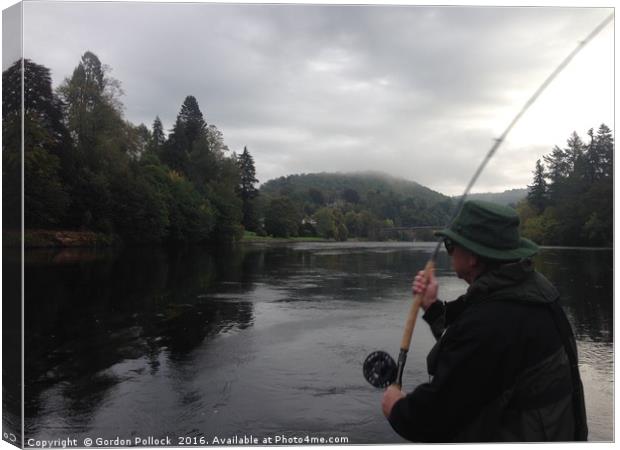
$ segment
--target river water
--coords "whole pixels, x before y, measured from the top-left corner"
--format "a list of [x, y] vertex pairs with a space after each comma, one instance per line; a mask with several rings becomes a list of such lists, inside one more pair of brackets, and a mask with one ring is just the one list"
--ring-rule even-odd
[[[409, 286], [413, 274], [425, 265], [434, 243], [297, 243], [293, 244], [244, 244], [233, 250], [137, 248], [120, 250], [28, 251], [26, 260], [25, 413], [26, 439], [45, 440], [76, 438], [134, 439], [140, 437], [171, 438], [172, 445], [190, 443], [213, 442], [214, 438], [297, 438], [346, 438], [349, 444], [402, 442], [380, 413], [381, 391], [371, 387], [362, 377], [362, 362], [371, 351], [381, 349], [397, 356], [404, 320], [410, 304]], [[546, 249], [535, 258], [536, 267], [556, 284], [577, 337], [588, 412], [591, 441], [613, 441], [613, 263], [611, 250]], [[405, 390], [427, 380], [425, 357], [435, 341], [425, 323], [418, 321], [404, 377]], [[456, 298], [467, 287], [450, 269], [447, 255], [441, 252], [437, 271], [442, 299]]]

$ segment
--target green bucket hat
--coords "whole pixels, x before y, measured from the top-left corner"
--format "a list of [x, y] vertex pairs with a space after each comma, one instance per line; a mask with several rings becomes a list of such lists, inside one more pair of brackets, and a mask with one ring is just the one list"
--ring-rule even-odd
[[519, 217], [515, 210], [509, 207], [478, 200], [471, 200], [465, 202], [460, 212], [452, 223], [447, 228], [435, 233], [435, 235], [450, 239], [457, 244], [478, 255], [490, 259], [506, 261], [515, 260], [532, 256], [538, 252], [538, 247], [534, 242], [519, 236]]

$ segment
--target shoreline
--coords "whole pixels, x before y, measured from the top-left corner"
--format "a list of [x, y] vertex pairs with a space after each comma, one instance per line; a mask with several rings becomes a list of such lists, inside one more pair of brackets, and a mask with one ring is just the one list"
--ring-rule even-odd
[[[118, 247], [124, 245], [132, 246], [133, 244], [124, 244], [121, 238], [117, 235], [101, 233], [90, 231], [60, 230], [25, 230], [24, 235], [24, 248], [29, 249], [45, 248], [52, 249], [91, 248], [103, 248]], [[281, 244], [301, 242], [332, 243], [341, 242], [336, 240], [317, 237], [293, 237], [287, 238], [264, 236], [258, 236], [248, 233], [240, 240], [233, 244]], [[2, 235], [2, 248], [21, 248], [21, 231], [3, 230]], [[614, 250], [611, 246], [594, 247], [590, 246], [564, 246], [540, 245], [541, 249], [550, 250], [557, 249], [594, 250]], [[375, 242], [353, 238], [344, 242]], [[388, 240], [376, 242], [409, 242], [407, 241], [393, 241]], [[152, 243], [143, 245], [162, 245], [162, 243]]]
[[[123, 245], [132, 246], [132, 243], [123, 243], [122, 239], [117, 235], [101, 233], [90, 231], [62, 230], [24, 230], [24, 248], [29, 249], [46, 248], [51, 249], [94, 248], [117, 247]], [[234, 244], [251, 243], [283, 243], [306, 242], [337, 242], [332, 240], [315, 237], [302, 237], [280, 238], [246, 235]], [[21, 248], [21, 230], [2, 230], [2, 248]], [[147, 243], [138, 245], [165, 245], [160, 243]]]

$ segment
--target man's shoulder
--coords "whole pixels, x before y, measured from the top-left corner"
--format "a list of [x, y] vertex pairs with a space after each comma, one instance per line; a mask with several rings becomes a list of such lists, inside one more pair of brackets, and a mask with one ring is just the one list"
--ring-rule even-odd
[[533, 304], [547, 304], [552, 303], [558, 300], [560, 295], [559, 292], [551, 282], [542, 274], [536, 271], [532, 271], [528, 276], [512, 284], [493, 291], [484, 296], [484, 302], [500, 301]]

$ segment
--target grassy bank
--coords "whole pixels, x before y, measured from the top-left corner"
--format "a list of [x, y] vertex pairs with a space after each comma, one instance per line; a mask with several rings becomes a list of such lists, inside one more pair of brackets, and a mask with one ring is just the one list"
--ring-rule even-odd
[[263, 242], [267, 243], [278, 242], [329, 242], [333, 240], [330, 240], [318, 237], [291, 237], [287, 238], [266, 236], [258, 236], [255, 232], [245, 231], [244, 236], [243, 234], [242, 242]]

